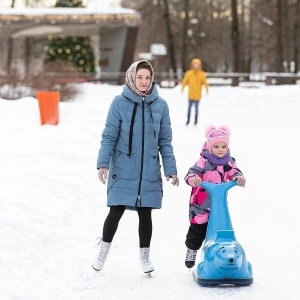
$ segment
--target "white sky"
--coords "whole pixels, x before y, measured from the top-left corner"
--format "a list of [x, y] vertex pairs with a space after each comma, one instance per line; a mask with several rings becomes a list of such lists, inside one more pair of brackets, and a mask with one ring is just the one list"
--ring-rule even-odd
[[[156, 269], [150, 279], [141, 272], [138, 255], [137, 213], [126, 211], [121, 221], [105, 266], [99, 274], [90, 267], [96, 251], [96, 238], [101, 236], [103, 222], [108, 212], [106, 205], [106, 187], [97, 180], [96, 161], [101, 134], [109, 105], [114, 96], [121, 92], [122, 87], [96, 84], [82, 84], [82, 93], [75, 101], [59, 103], [60, 121], [58, 126], [40, 126], [38, 104], [36, 98], [26, 98], [16, 101], [0, 101], [0, 300], [79, 300], [162, 299], [249, 300], [258, 299], [299, 300], [300, 262], [299, 176], [300, 162], [298, 152], [300, 145], [299, 125], [300, 107], [300, 86], [263, 86], [255, 88], [237, 87], [211, 87], [209, 96], [204, 96], [200, 106], [200, 124], [186, 126], [186, 90], [182, 95], [179, 86], [172, 89], [160, 89], [160, 93], [169, 104], [174, 136], [173, 142], [181, 185], [177, 188], [164, 181], [164, 193], [163, 208], [153, 212], [153, 236], [150, 256]], [[233, 288], [202, 288], [192, 278], [192, 273], [185, 268], [184, 261], [186, 250], [184, 243], [188, 225], [188, 203], [190, 188], [183, 183], [183, 177], [197, 159], [204, 140], [204, 129], [209, 122], [216, 125], [227, 124], [232, 130], [230, 150], [248, 180], [245, 188], [234, 187], [229, 192], [228, 202], [235, 234], [253, 267], [254, 284], [249, 287]]]

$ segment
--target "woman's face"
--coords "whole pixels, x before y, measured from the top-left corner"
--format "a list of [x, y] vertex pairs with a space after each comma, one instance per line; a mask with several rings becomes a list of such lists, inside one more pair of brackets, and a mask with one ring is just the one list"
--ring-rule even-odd
[[135, 83], [136, 88], [140, 91], [143, 92], [147, 91], [148, 88], [151, 82], [151, 74], [149, 70], [147, 69], [139, 69], [136, 74]]

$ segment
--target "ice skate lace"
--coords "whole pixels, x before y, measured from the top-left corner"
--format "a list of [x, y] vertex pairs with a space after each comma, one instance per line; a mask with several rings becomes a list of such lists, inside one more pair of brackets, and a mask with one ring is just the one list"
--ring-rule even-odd
[[144, 265], [151, 265], [151, 262], [149, 258], [149, 249], [143, 249], [142, 251], [141, 258]]
[[196, 260], [197, 250], [194, 250], [188, 249], [186, 255], [186, 259], [184, 260], [189, 261], [194, 261]]
[[[103, 262], [104, 262], [108, 253], [108, 248], [102, 248], [101, 246], [100, 252], [98, 257], [98, 261]], [[102, 240], [101, 236], [100, 238], [99, 236], [96, 240], [100, 239], [99, 240], [97, 244], [99, 246]]]
[[105, 250], [101, 249], [98, 259], [100, 262], [104, 262], [106, 258], [107, 254], [107, 250]]

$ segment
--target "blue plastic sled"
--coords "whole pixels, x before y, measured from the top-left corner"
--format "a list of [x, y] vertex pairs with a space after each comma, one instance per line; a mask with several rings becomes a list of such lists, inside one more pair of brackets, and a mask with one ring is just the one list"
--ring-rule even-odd
[[227, 191], [232, 187], [236, 185], [236, 181], [229, 182], [220, 184], [214, 184], [206, 182], [202, 182], [201, 184], [211, 196], [211, 208], [207, 232], [205, 240], [203, 244], [200, 261], [197, 267], [193, 272], [193, 278], [200, 286], [214, 286], [225, 285], [248, 286], [253, 283], [251, 263], [247, 261], [245, 253], [241, 245], [236, 240], [231, 221], [227, 203]]

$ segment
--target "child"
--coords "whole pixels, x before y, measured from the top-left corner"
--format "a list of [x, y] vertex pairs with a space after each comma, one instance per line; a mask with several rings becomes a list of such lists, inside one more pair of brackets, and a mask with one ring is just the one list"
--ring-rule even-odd
[[211, 199], [209, 193], [206, 192], [205, 189], [198, 185], [203, 181], [201, 180], [213, 183], [219, 183], [236, 180], [238, 186], [244, 187], [246, 180], [242, 172], [238, 169], [234, 158], [230, 156], [229, 145], [230, 129], [226, 126], [222, 126], [218, 128], [212, 125], [210, 125], [206, 128], [205, 133], [207, 140], [202, 149], [199, 159], [194, 166], [189, 169], [185, 179], [186, 183], [193, 187], [191, 192], [189, 212], [190, 224], [185, 243], [188, 249], [185, 260], [185, 264], [187, 268], [192, 268], [195, 264], [197, 252], [200, 248], [205, 238], [208, 223]]
[[206, 91], [208, 94], [209, 85], [206, 79], [206, 73], [202, 69], [202, 64], [200, 58], [194, 58], [191, 62], [190, 70], [186, 72], [181, 84], [181, 90], [182, 92], [187, 85], [188, 87], [188, 107], [187, 120], [186, 125], [188, 125], [190, 121], [191, 113], [191, 109], [194, 104], [195, 110], [195, 119], [194, 124], [196, 125], [198, 121], [198, 116], [199, 104], [201, 100], [202, 96], [202, 87], [205, 86]]

